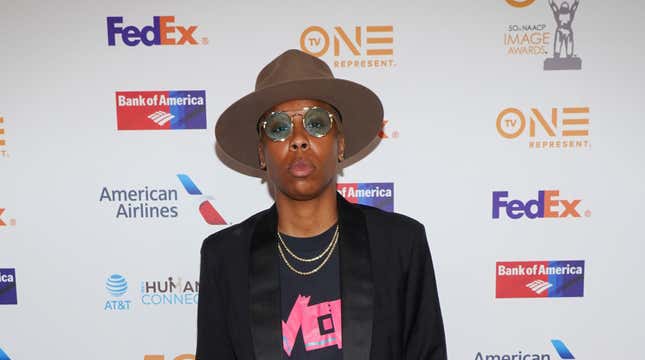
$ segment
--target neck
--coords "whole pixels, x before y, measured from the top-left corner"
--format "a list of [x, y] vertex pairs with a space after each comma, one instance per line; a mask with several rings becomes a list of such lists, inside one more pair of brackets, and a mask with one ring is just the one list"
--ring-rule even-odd
[[338, 221], [336, 190], [336, 185], [333, 181], [320, 195], [312, 199], [306, 200], [294, 200], [276, 190], [276, 207], [278, 214], [278, 230], [283, 233], [295, 237], [311, 237], [320, 234], [329, 228]]

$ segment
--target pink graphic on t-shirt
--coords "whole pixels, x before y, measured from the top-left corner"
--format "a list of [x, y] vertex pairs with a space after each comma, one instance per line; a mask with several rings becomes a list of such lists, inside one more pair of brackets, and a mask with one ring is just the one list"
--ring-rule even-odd
[[309, 306], [310, 296], [304, 296], [299, 294], [292, 308], [286, 323], [282, 320], [283, 345], [284, 351], [290, 356], [299, 330], [302, 330], [303, 338], [306, 351], [310, 351], [336, 345], [340, 350], [342, 347], [341, 299], [321, 303]]

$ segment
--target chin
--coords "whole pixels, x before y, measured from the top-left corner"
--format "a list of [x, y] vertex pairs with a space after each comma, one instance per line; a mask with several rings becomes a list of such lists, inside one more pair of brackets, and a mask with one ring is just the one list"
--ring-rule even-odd
[[295, 184], [284, 189], [283, 194], [295, 200], [304, 201], [314, 199], [318, 197], [322, 193], [324, 188], [319, 186], [313, 186], [313, 184], [304, 184]]
[[297, 179], [281, 186], [277, 186], [277, 190], [289, 198], [300, 201], [305, 201], [314, 199], [320, 196], [325, 190], [329, 186], [329, 182], [325, 183], [311, 179], [305, 179]]

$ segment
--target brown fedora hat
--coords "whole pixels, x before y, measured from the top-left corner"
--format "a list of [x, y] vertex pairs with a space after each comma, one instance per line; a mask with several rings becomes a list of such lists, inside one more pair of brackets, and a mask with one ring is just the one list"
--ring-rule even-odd
[[351, 158], [368, 145], [377, 137], [383, 118], [383, 107], [377, 95], [369, 89], [359, 84], [346, 80], [334, 78], [330, 69], [324, 61], [299, 50], [292, 49], [281, 54], [262, 69], [256, 80], [255, 91], [241, 98], [226, 109], [221, 115], [216, 123], [215, 132], [217, 144], [227, 155], [247, 167], [258, 170], [259, 162], [257, 153], [258, 137], [256, 126], [261, 116], [274, 105], [290, 100], [299, 99], [309, 99], [323, 101], [335, 107], [340, 114], [345, 142], [345, 158], [348, 163], [353, 163]]

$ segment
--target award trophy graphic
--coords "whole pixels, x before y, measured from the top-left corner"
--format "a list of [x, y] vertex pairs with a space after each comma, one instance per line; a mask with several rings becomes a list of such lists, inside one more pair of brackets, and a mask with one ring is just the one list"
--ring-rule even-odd
[[574, 36], [572, 28], [572, 23], [579, 4], [579, 0], [575, 0], [571, 6], [567, 1], [563, 1], [558, 7], [554, 0], [549, 0], [549, 4], [553, 13], [557, 27], [555, 31], [553, 57], [545, 59], [544, 64], [544, 70], [580, 70], [582, 65], [582, 61], [578, 56], [574, 54]]

